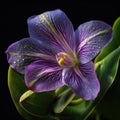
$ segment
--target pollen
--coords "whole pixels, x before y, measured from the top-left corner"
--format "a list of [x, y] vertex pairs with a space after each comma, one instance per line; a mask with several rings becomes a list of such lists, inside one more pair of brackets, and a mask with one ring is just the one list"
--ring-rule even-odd
[[57, 54], [56, 57], [58, 64], [62, 67], [73, 67], [76, 63], [73, 57], [72, 58], [69, 54], [62, 52], [61, 52]]

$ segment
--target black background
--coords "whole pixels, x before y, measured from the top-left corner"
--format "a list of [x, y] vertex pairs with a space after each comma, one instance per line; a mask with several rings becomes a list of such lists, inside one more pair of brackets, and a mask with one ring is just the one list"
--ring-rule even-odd
[[22, 38], [30, 36], [28, 34], [27, 27], [27, 23], [26, 21], [28, 17], [33, 15], [40, 14], [43, 12], [56, 9], [58, 8], [64, 11], [68, 17], [69, 17], [73, 24], [75, 29], [82, 23], [91, 20], [95, 19], [102, 20], [106, 22], [111, 25], [113, 25], [113, 24], [116, 19], [116, 18], [120, 16], [119, 8], [119, 4], [115, 1], [109, 2], [111, 1], [98, 1], [72, 0], [68, 1], [64, 0], [59, 1], [55, 0], [41, 1], [43, 0], [31, 0], [27, 1], [23, 1], [25, 2], [19, 1], [15, 1], [11, 2], [7, 1], [1, 1], [0, 6], [0, 55], [0, 77], [1, 75], [0, 84], [0, 119], [2, 120], [1, 118], [2, 116], [4, 120], [8, 118], [12, 120], [22, 120], [21, 116], [18, 113], [13, 103], [8, 89], [7, 82], [7, 73], [9, 65], [8, 65], [6, 57], [5, 51], [10, 44]]

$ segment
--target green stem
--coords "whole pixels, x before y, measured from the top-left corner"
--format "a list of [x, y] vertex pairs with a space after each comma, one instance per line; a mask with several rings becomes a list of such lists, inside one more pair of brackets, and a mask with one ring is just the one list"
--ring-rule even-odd
[[67, 86], [63, 86], [59, 88], [58, 87], [55, 91], [55, 95], [57, 96], [60, 96], [62, 94], [67, 90], [65, 89], [69, 89], [65, 87]]
[[54, 112], [57, 113], [61, 113], [68, 105], [69, 104], [70, 104], [73, 99], [74, 99], [75, 95], [71, 90], [72, 89], [68, 89], [59, 94], [56, 102], [54, 106]]

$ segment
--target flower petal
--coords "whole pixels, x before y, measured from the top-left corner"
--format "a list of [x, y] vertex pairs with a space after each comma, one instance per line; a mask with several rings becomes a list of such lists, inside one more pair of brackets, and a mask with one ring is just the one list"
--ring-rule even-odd
[[82, 98], [86, 100], [94, 100], [97, 96], [100, 90], [100, 85], [98, 80], [94, 69], [93, 64], [94, 63], [91, 62], [87, 63], [83, 65], [79, 65], [79, 68], [77, 69], [74, 70], [76, 71], [72, 71], [72, 70], [66, 73], [65, 77], [64, 81], [65, 80], [66, 85], [72, 88], [72, 89], [76, 94], [77, 95], [81, 98]]
[[25, 73], [25, 81], [28, 88], [36, 92], [42, 92], [54, 90], [59, 87], [63, 86], [62, 77], [62, 71], [60, 67], [59, 68], [58, 64], [55, 63], [50, 61], [40, 60], [35, 62], [34, 62], [27, 67]]
[[49, 11], [45, 12], [42, 14], [34, 16], [29, 17], [27, 21], [28, 23], [29, 33], [31, 38], [40, 39], [41, 41], [41, 38], [45, 40], [44, 42], [51, 43], [52, 43], [52, 46], [59, 47], [57, 48], [62, 47], [60, 48], [66, 51], [71, 51], [71, 47], [72, 49], [75, 43], [74, 32], [73, 26], [71, 22], [64, 12], [58, 9], [57, 10]]
[[78, 46], [79, 44], [78, 48], [78, 52], [80, 60], [81, 63], [83, 64], [88, 62], [92, 60], [100, 51], [102, 49], [112, 40], [112, 30], [111, 26], [101, 21], [95, 20], [94, 21], [90, 21], [83, 24], [79, 26], [76, 32], [76, 37], [78, 42], [79, 40]]
[[48, 46], [45, 45], [41, 42], [37, 40], [34, 40], [29, 38], [25, 38], [21, 40], [16, 42], [9, 46], [7, 50], [6, 51], [8, 62], [12, 67], [13, 68], [18, 72], [22, 73], [23, 75], [25, 67], [31, 63], [32, 62], [39, 59], [47, 59], [52, 60], [55, 58], [52, 56], [55, 56], [56, 52], [55, 50], [51, 50]]

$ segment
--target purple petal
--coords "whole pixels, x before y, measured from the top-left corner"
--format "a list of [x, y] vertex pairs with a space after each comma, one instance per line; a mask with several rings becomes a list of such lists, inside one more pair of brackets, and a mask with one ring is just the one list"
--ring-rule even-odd
[[59, 47], [57, 48], [62, 49], [66, 51], [71, 51], [71, 48], [73, 48], [75, 43], [74, 32], [73, 26], [71, 22], [64, 12], [58, 9], [57, 10], [49, 11], [46, 12], [42, 14], [34, 16], [32, 16], [27, 20], [28, 24], [29, 32], [31, 38], [33, 38], [41, 40], [41, 38], [46, 41], [43, 42], [49, 43], [53, 46], [55, 47]]
[[86, 100], [94, 100], [97, 96], [100, 90], [100, 85], [95, 72], [94, 67], [92, 62], [88, 62], [90, 63], [87, 63], [83, 65], [79, 65], [79, 68], [74, 71], [72, 71], [72, 70], [67, 73], [66, 72], [65, 78], [65, 82], [67, 86], [71, 87], [71, 88], [76, 94], [78, 96], [81, 98], [85, 99]]
[[112, 30], [111, 26], [110, 26], [107, 24], [101, 21], [93, 20], [95, 21], [90, 21], [83, 24], [79, 26], [76, 32], [76, 37], [78, 42], [79, 40], [78, 47], [78, 52], [80, 60], [81, 63], [83, 64], [88, 62], [92, 60], [100, 51], [101, 50], [108, 44], [109, 44], [110, 41], [111, 43], [112, 37]]
[[46, 59], [53, 60], [54, 57], [52, 56], [55, 56], [56, 52], [55, 50], [52, 50], [48, 47], [50, 46], [46, 46], [41, 42], [37, 40], [34, 40], [29, 38], [25, 38], [21, 40], [16, 42], [9, 46], [7, 50], [6, 51], [8, 62], [12, 67], [13, 68], [17, 71], [23, 74], [26, 66], [30, 64], [32, 62], [39, 59]]
[[59, 64], [49, 61], [39, 60], [41, 61], [37, 61], [31, 64], [26, 68], [25, 75], [25, 81], [28, 88], [36, 92], [42, 92], [54, 90], [62, 86], [63, 86], [62, 77], [62, 69], [57, 65]]

